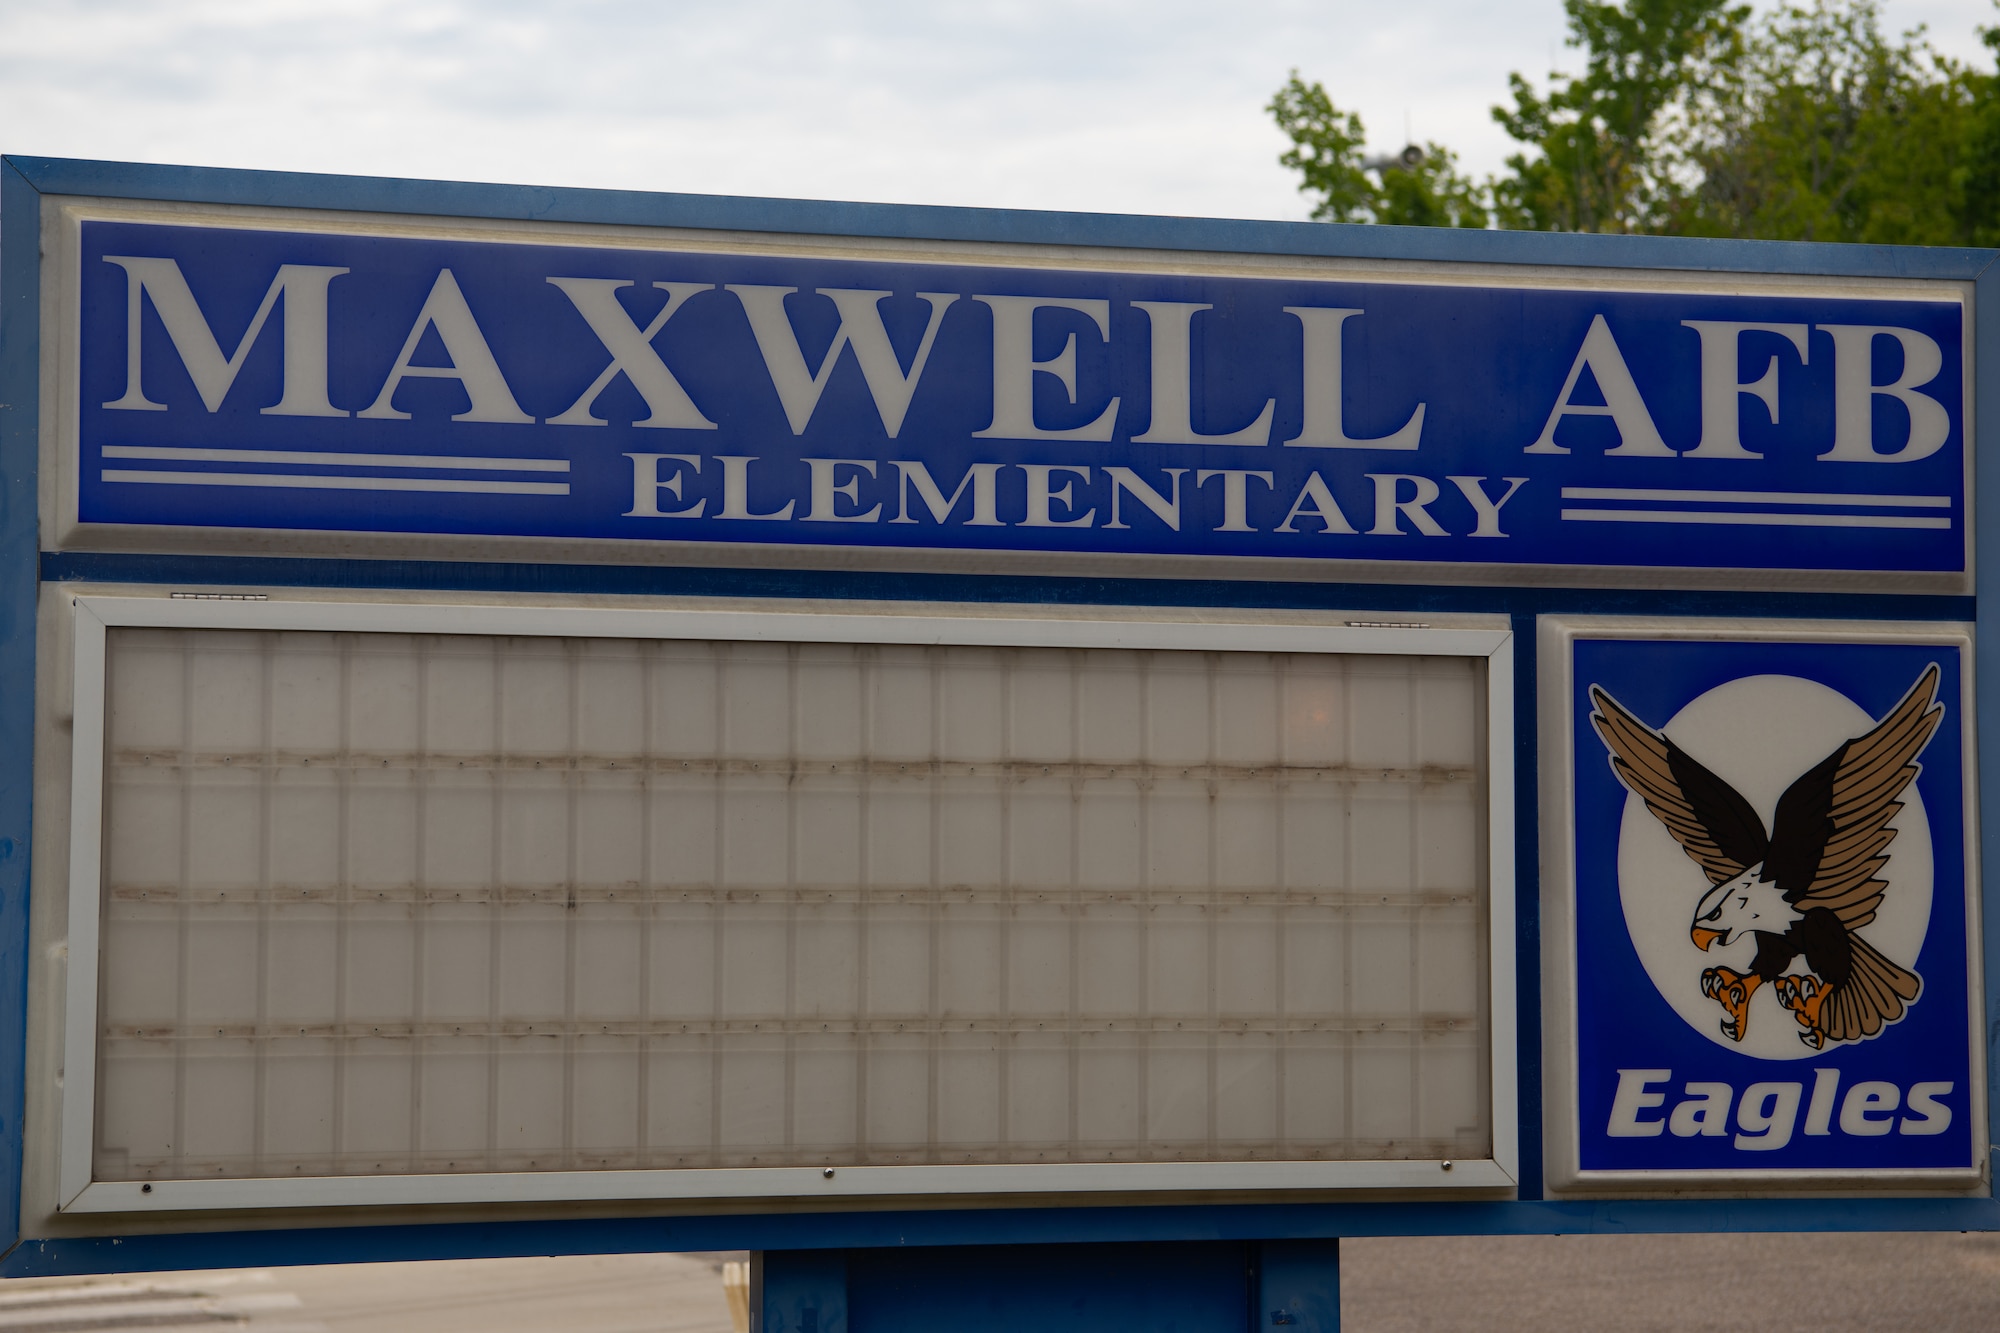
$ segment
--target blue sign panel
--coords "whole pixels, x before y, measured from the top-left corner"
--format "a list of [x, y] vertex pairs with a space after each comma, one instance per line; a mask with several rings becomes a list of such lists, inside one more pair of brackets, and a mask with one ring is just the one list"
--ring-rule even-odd
[[1961, 652], [1957, 644], [1706, 642], [1580, 638], [1573, 645], [1577, 1132], [1582, 1172], [1907, 1171], [1975, 1167], [1978, 1097], [1970, 1051]]
[[79, 524], [1081, 554], [1186, 555], [1512, 567], [1820, 571], [1961, 576], [1967, 568], [1965, 311], [1957, 298], [1717, 294], [1125, 273], [102, 222], [82, 223], [76, 513]]

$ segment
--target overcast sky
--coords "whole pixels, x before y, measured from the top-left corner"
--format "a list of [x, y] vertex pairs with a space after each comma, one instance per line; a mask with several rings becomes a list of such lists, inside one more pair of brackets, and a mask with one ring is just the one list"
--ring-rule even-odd
[[[565, 0], [0, 0], [0, 151], [23, 154], [678, 191], [1263, 218], [1304, 217], [1295, 179], [1274, 162], [1284, 143], [1262, 108], [1294, 65], [1364, 117], [1376, 148], [1432, 138], [1455, 146], [1475, 173], [1497, 170], [1510, 145], [1487, 115], [1513, 69], [1540, 79], [1554, 61], [1569, 66], [1560, 0], [918, 0]], [[1888, 0], [1892, 28], [1926, 22], [1941, 49], [1988, 65], [1974, 29], [1995, 19], [1991, 0]]]

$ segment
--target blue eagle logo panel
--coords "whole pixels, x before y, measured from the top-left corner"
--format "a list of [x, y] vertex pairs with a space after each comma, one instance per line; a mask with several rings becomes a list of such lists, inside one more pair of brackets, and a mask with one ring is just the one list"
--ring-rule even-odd
[[694, 542], [1260, 557], [1496, 565], [1958, 573], [1965, 568], [1965, 312], [1958, 300], [1657, 292], [1113, 272], [104, 222], [82, 223], [78, 515], [81, 523]]
[[1580, 640], [1575, 645], [1579, 1129], [1582, 1170], [1921, 1169], [1971, 1165], [1972, 1113], [1958, 652], [1948, 646]]

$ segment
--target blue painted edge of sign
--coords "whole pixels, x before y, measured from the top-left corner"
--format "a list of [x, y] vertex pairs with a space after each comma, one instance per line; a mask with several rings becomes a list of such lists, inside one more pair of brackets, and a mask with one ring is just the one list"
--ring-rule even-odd
[[730, 1249], [777, 1250], [884, 1248], [962, 1245], [1258, 1240], [1374, 1236], [1612, 1234], [1695, 1232], [1967, 1231], [2000, 1229], [2000, 1200], [1769, 1199], [1732, 1201], [1409, 1203], [1124, 1206], [1074, 1209], [1036, 1208], [708, 1217], [470, 1223], [192, 1233], [114, 1238], [27, 1241], [0, 1260], [0, 1277], [203, 1268]]
[[1994, 250], [1495, 231], [1089, 213], [724, 196], [456, 182], [14, 156], [3, 159], [40, 193], [132, 199], [421, 215], [842, 236], [1388, 259], [1971, 280], [1993, 262]]
[[[2000, 616], [1986, 616], [1975, 623], [1976, 773], [1984, 778], [1978, 789], [1979, 854], [1986, 1061], [1990, 1168], [1995, 1164], [1992, 1145], [2000, 1143]], [[2000, 589], [2000, 534], [1992, 520], [2000, 516], [2000, 410], [1990, 410], [1976, 417], [1974, 446], [1975, 588]], [[1996, 369], [1996, 351], [2000, 351], [2000, 269], [1984, 269], [1975, 283], [1975, 401], [2000, 402], [2000, 369]]]
[[39, 207], [35, 190], [10, 163], [0, 162], [0, 1232], [9, 1246], [18, 1238], [22, 1173], [33, 768], [38, 523]]

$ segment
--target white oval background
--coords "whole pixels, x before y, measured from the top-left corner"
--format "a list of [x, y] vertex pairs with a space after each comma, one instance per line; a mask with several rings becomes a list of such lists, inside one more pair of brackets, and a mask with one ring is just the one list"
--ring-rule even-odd
[[[1751, 1000], [1747, 1035], [1739, 1044], [1720, 1032], [1723, 1007], [1700, 991], [1702, 971], [1716, 965], [1747, 973], [1757, 945], [1750, 937], [1702, 952], [1689, 937], [1694, 910], [1710, 882], [1638, 796], [1628, 793], [1619, 834], [1618, 871], [1621, 905], [1635, 949], [1655, 987], [1684, 1020], [1716, 1044], [1760, 1059], [1800, 1059], [1818, 1054], [1799, 1041], [1796, 1019], [1778, 1003], [1770, 986], [1761, 987]], [[1790, 784], [1844, 742], [1865, 733], [1878, 721], [1845, 696], [1822, 684], [1791, 676], [1763, 675], [1729, 681], [1692, 700], [1662, 729], [1676, 744], [1744, 795], [1769, 831], [1777, 802]], [[1889, 823], [1897, 831], [1882, 876], [1889, 882], [1875, 921], [1859, 933], [1896, 963], [1913, 968], [1928, 929], [1934, 880], [1933, 846], [1925, 808], [1913, 782], [1901, 796], [1905, 808]], [[1802, 956], [1787, 971], [1807, 971]]]

